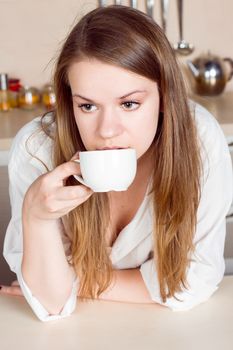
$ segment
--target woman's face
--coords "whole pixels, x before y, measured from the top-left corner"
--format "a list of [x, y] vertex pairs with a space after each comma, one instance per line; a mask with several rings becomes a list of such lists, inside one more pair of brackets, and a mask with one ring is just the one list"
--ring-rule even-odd
[[147, 152], [155, 136], [158, 122], [160, 100], [158, 90], [157, 83], [142, 76], [116, 66], [104, 63], [98, 60], [88, 58], [82, 61], [74, 63], [70, 66], [68, 73], [68, 77], [72, 93], [74, 114], [77, 125], [84, 145], [87, 150], [96, 150], [122, 148], [136, 148], [137, 158], [139, 158]]

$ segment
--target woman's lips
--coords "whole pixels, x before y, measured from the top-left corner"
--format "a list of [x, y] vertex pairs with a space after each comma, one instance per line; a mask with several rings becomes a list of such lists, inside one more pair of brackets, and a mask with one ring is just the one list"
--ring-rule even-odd
[[126, 149], [129, 147], [122, 147], [114, 146], [112, 147], [105, 147], [97, 149], [99, 150], [109, 150], [122, 149]]

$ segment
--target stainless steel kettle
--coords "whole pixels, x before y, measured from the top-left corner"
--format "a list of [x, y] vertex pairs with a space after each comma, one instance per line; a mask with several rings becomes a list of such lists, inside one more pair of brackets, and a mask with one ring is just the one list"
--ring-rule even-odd
[[[232, 78], [233, 74], [233, 60], [230, 58], [220, 58], [209, 53], [206, 55], [201, 56], [192, 61], [187, 61], [188, 68], [194, 78], [195, 85], [194, 83], [195, 92], [200, 95], [211, 96], [217, 95], [221, 94], [225, 87], [228, 81]], [[228, 69], [227, 65], [230, 65], [230, 69]]]

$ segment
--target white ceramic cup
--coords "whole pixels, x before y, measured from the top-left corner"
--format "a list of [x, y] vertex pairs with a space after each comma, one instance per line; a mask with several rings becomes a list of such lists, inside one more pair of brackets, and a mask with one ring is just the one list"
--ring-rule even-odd
[[135, 178], [137, 166], [136, 152], [135, 149], [115, 149], [111, 150], [86, 151], [78, 153], [80, 159], [74, 160], [80, 164], [80, 167], [82, 176], [74, 175], [75, 178], [81, 183], [92, 189], [95, 192], [124, 191], [128, 188]]

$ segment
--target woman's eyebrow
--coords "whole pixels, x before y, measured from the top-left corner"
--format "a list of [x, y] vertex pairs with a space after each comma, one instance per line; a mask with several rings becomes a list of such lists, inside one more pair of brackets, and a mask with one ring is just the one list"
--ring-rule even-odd
[[[118, 98], [120, 100], [130, 96], [136, 93], [144, 93], [147, 91], [145, 90], [135, 90], [133, 91], [132, 91]], [[83, 96], [79, 94], [73, 94], [72, 96], [73, 98], [78, 97], [86, 101], [94, 104], [95, 102], [95, 101], [89, 98]]]
[[119, 99], [123, 99], [132, 95], [136, 93], [144, 93], [147, 91], [145, 90], [135, 90], [133, 91], [128, 93], [120, 97], [119, 98]]
[[73, 94], [72, 96], [73, 98], [78, 97], [91, 103], [94, 103], [94, 101], [86, 97], [82, 96], [79, 94]]

